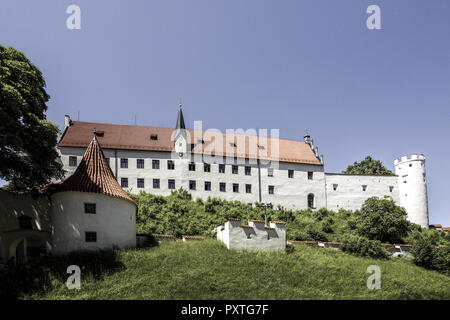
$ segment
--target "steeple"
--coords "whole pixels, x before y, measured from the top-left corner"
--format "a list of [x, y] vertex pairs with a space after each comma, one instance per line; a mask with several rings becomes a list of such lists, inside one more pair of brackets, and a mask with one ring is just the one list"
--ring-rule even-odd
[[176, 128], [174, 129], [186, 129], [183, 115], [182, 110], [182, 105], [180, 102], [179, 106], [179, 110], [177, 119]]

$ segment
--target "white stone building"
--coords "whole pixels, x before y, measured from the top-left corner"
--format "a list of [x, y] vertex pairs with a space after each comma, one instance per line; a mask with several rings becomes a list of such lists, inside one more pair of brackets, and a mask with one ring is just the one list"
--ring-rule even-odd
[[359, 209], [368, 197], [390, 198], [407, 210], [409, 220], [428, 228], [428, 212], [425, 170], [425, 157], [421, 155], [414, 155], [395, 161], [395, 175], [386, 176], [354, 175], [325, 173], [323, 160], [309, 135], [305, 135], [304, 141], [297, 141], [233, 133], [223, 133], [186, 129], [180, 104], [176, 128], [121, 125], [75, 121], [66, 116], [64, 133], [57, 145], [64, 168], [70, 173], [76, 169], [93, 132], [95, 130], [109, 164], [118, 182], [125, 189], [137, 194], [141, 190], [155, 194], [169, 195], [172, 190], [182, 187], [190, 192], [194, 198], [218, 197], [228, 200], [237, 200], [248, 203], [270, 203], [275, 206], [280, 205], [288, 209], [327, 208], [332, 210], [347, 209], [352, 210]]

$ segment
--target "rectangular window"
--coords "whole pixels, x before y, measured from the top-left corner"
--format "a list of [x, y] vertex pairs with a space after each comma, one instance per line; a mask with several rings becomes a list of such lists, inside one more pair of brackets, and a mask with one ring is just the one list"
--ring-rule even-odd
[[159, 169], [160, 167], [160, 161], [158, 160], [152, 160], [152, 169]]
[[75, 156], [70, 156], [69, 159], [69, 166], [77, 166], [77, 157]]
[[168, 189], [175, 189], [175, 180], [173, 179], [169, 179], [168, 182]]
[[137, 159], [137, 168], [139, 169], [143, 169], [144, 167], [144, 159]]
[[95, 232], [85, 232], [85, 242], [97, 242], [97, 233]]
[[144, 182], [144, 178], [138, 178], [137, 181], [137, 187], [140, 188], [145, 188]]
[[294, 170], [288, 170], [288, 178], [294, 178]]
[[128, 188], [128, 178], [121, 178], [121, 187], [124, 188]]
[[120, 167], [123, 168], [128, 168], [128, 159], [126, 158], [121, 158], [121, 162]]
[[313, 180], [313, 172], [308, 172], [308, 180]]
[[87, 214], [96, 214], [96, 204], [94, 203], [84, 203], [84, 212]]
[[189, 189], [192, 190], [196, 190], [196, 181], [194, 180], [190, 180], [189, 183]]
[[273, 168], [268, 168], [268, 175], [269, 177], [273, 177], [273, 172], [274, 172]]
[[391, 192], [393, 192], [394, 187], [393, 186], [389, 186], [390, 193]]
[[245, 175], [250, 176], [251, 174], [251, 167], [249, 166], [245, 166]]
[[268, 193], [270, 194], [274, 194], [274, 186], [273, 185], [269, 185], [268, 188]]
[[155, 189], [159, 189], [160, 187], [160, 179], [153, 179], [153, 188]]
[[205, 191], [211, 191], [211, 182], [209, 181], [205, 181], [204, 185]]
[[167, 169], [170, 170], [174, 170], [175, 168], [175, 164], [173, 160], [168, 160], [167, 163]]
[[233, 191], [234, 193], [238, 193], [239, 191], [239, 184], [235, 183], [233, 183]]
[[154, 140], [154, 141], [158, 140], [158, 136], [155, 134], [151, 134], [150, 139], [150, 140]]
[[238, 174], [238, 166], [236, 165], [232, 165], [232, 174]]
[[225, 164], [219, 164], [219, 173], [225, 173]]
[[226, 192], [226, 183], [222, 182], [219, 184], [220, 188], [220, 192]]
[[333, 184], [333, 190], [336, 191], [338, 186], [337, 184]]
[[365, 191], [366, 191], [367, 187], [367, 185], [362, 185], [362, 190]]
[[251, 184], [246, 184], [246, 193], [251, 193]]
[[204, 163], [204, 172], [210, 172], [211, 168], [210, 169], [210, 164]]
[[189, 171], [195, 171], [195, 162], [190, 162], [188, 167]]

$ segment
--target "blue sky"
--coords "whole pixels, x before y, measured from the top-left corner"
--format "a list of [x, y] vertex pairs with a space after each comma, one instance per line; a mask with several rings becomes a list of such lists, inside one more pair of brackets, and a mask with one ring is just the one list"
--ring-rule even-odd
[[[126, 124], [133, 124], [136, 116], [138, 125], [174, 126], [180, 97], [182, 98], [187, 125], [193, 127], [193, 120], [203, 120], [204, 129], [211, 128], [279, 128], [281, 138], [302, 139], [305, 129], [309, 130], [324, 157], [326, 172], [340, 172], [353, 162], [371, 154], [393, 170], [393, 160], [404, 155], [423, 153], [427, 158], [430, 222], [450, 226], [450, 215], [447, 208], [450, 176], [450, 150], [445, 142], [449, 140], [450, 100], [450, 2], [446, 0], [398, 0], [394, 1], [366, 0], [244, 0], [121, 0], [70, 0], [0, 0], [0, 44], [14, 47], [24, 52], [43, 72], [51, 99], [48, 106], [47, 118], [62, 127], [65, 113], [81, 120]], [[381, 7], [381, 30], [368, 30], [366, 26], [366, 8], [373, 3]], [[81, 30], [69, 30], [66, 26], [66, 7], [76, 3], [81, 9]]]

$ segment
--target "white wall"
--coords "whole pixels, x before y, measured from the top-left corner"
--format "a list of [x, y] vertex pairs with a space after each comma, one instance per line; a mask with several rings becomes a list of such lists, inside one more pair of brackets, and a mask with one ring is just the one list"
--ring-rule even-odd
[[[52, 195], [52, 212], [53, 232], [52, 237], [54, 253], [62, 253], [82, 249], [88, 249], [111, 248], [115, 246], [122, 248], [132, 248], [136, 246], [136, 217], [135, 215], [136, 207], [129, 201], [118, 198], [96, 193], [68, 192], [59, 192]], [[96, 214], [88, 214], [84, 213], [84, 203], [96, 203]], [[97, 232], [97, 242], [85, 242], [85, 232]]]
[[[142, 190], [153, 194], [170, 195], [171, 191], [168, 187], [168, 179], [176, 179], [176, 189], [182, 187], [190, 192], [194, 198], [201, 198], [205, 200], [209, 197], [216, 197], [231, 201], [236, 200], [246, 203], [253, 203], [259, 201], [258, 165], [252, 160], [237, 159], [244, 163], [239, 165], [238, 174], [232, 174], [232, 164], [226, 164], [225, 173], [219, 173], [219, 160], [211, 164], [211, 172], [205, 172], [201, 159], [197, 160], [195, 171], [188, 171], [189, 160], [179, 159], [173, 159], [171, 152], [120, 150], [103, 149], [105, 156], [110, 158], [110, 165], [114, 174], [116, 170], [115, 154], [117, 156], [117, 163], [120, 168], [120, 158], [128, 158], [128, 169], [117, 168], [119, 184], [122, 177], [128, 178], [129, 190], [135, 194]], [[261, 202], [270, 202], [275, 205], [281, 205], [288, 209], [302, 209], [307, 208], [307, 197], [310, 192], [314, 194], [317, 208], [326, 207], [325, 196], [324, 177], [323, 166], [304, 164], [280, 162], [278, 169], [273, 169], [273, 177], [269, 177], [267, 168], [260, 166], [261, 182]], [[85, 150], [81, 148], [70, 148], [62, 147], [60, 150], [62, 161], [66, 170], [73, 172], [75, 168], [68, 166], [70, 155], [79, 155], [78, 164]], [[167, 170], [167, 162], [170, 158], [175, 160], [175, 170]], [[137, 188], [137, 178], [144, 178], [145, 184], [145, 189]], [[160, 169], [152, 169], [152, 159], [160, 159]], [[144, 169], [137, 169], [137, 159], [144, 159]], [[153, 189], [153, 179], [160, 179], [160, 189]], [[189, 190], [189, 180], [196, 180], [196, 190]], [[220, 192], [219, 182], [226, 182], [226, 192]], [[211, 182], [211, 191], [206, 191], [204, 187], [205, 180]], [[233, 193], [233, 183], [239, 183], [239, 193]], [[245, 166], [251, 166], [251, 176], [245, 175]], [[274, 185], [274, 194], [269, 196], [268, 189], [269, 185]], [[288, 178], [288, 169], [294, 170], [294, 178]], [[251, 193], [246, 193], [246, 184], [251, 184]], [[313, 172], [313, 179], [308, 181], [308, 171]]]
[[[390, 197], [398, 204], [400, 204], [399, 197], [399, 190], [397, 180], [397, 176], [358, 175], [340, 174], [326, 173], [326, 182], [327, 208], [331, 210], [338, 211], [339, 209], [354, 210], [359, 210], [367, 199], [374, 196], [382, 199]], [[363, 191], [363, 185], [367, 186], [366, 191]], [[335, 191], [333, 185], [338, 185]], [[391, 193], [390, 187], [394, 187]]]
[[228, 249], [245, 250], [260, 250], [264, 251], [275, 250], [283, 250], [286, 246], [286, 229], [285, 224], [275, 223], [270, 222], [270, 229], [265, 228], [264, 222], [257, 222], [249, 221], [249, 227], [245, 227], [241, 226], [241, 221], [235, 221], [234, 220], [225, 222], [225, 224], [217, 227], [215, 229], [217, 233], [217, 239], [225, 243]]

